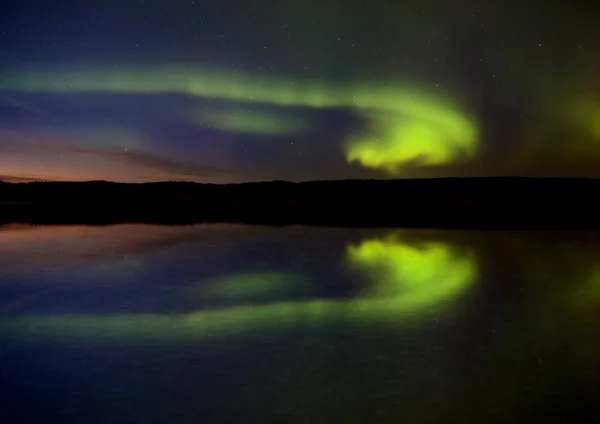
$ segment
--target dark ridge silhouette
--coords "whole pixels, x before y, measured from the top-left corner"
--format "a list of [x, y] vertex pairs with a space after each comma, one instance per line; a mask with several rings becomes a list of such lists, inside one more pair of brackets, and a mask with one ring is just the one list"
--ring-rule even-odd
[[130, 184], [102, 181], [80, 182], [56, 182], [0, 183], [0, 223], [32, 223], [36, 224], [67, 223], [105, 224], [128, 222], [183, 224], [206, 222], [232, 222], [279, 225], [297, 224], [339, 226], [386, 226], [452, 228], [522, 229], [529, 228], [600, 228], [600, 180], [549, 178], [451, 178], [435, 179], [319, 181], [296, 183], [280, 181], [223, 185], [185, 182], [165, 182]]

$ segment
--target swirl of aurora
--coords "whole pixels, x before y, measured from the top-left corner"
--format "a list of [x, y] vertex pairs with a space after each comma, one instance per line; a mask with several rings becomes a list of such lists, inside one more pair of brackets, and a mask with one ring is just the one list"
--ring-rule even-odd
[[304, 133], [306, 125], [293, 119], [293, 112], [285, 109], [299, 107], [316, 109], [341, 108], [350, 110], [365, 122], [367, 129], [361, 133], [351, 135], [342, 145], [348, 162], [357, 162], [363, 166], [380, 169], [392, 175], [401, 175], [407, 167], [444, 165], [472, 159], [477, 152], [478, 130], [476, 122], [449, 97], [430, 91], [412, 82], [391, 82], [380, 84], [359, 81], [343, 84], [326, 81], [295, 79], [264, 75], [246, 71], [232, 71], [203, 68], [162, 67], [144, 68], [115, 68], [78, 67], [62, 69], [26, 69], [1, 75], [0, 90], [43, 93], [104, 93], [137, 94], [180, 93], [196, 97], [226, 100], [240, 105], [259, 104], [281, 108], [289, 114], [289, 118], [280, 112], [244, 117], [235, 112], [222, 111], [211, 115], [196, 117], [191, 119], [209, 122], [226, 131], [256, 133], [267, 135], [295, 132]]
[[452, 109], [434, 101], [422, 98], [400, 100], [398, 104], [404, 107], [393, 113], [379, 111], [366, 113], [371, 128], [368, 133], [353, 137], [346, 145], [346, 157], [349, 162], [357, 162], [366, 167], [380, 168], [393, 175], [401, 175], [406, 166], [428, 166], [448, 164], [473, 158], [477, 150], [477, 130], [474, 124]]

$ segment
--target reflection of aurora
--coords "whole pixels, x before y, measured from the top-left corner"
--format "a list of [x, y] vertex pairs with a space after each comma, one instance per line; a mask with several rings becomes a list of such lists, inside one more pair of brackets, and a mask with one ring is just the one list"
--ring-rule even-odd
[[259, 272], [255, 273], [245, 273], [229, 275], [217, 279], [209, 284], [208, 287], [200, 289], [198, 294], [203, 297], [211, 299], [234, 299], [238, 300], [255, 299], [284, 294], [306, 285], [306, 281], [301, 277], [278, 272]]
[[573, 292], [571, 298], [575, 307], [580, 308], [584, 307], [591, 308], [597, 308], [600, 301], [600, 266], [596, 265], [589, 272], [588, 277], [584, 279], [582, 284], [579, 284]]
[[475, 273], [475, 261], [472, 254], [459, 255], [450, 248], [447, 244], [439, 242], [430, 242], [413, 246], [403, 243], [394, 235], [388, 238], [368, 240], [357, 246], [350, 246], [348, 250], [348, 258], [351, 263], [368, 272], [373, 281], [368, 291], [369, 295], [380, 296], [388, 296], [404, 308], [417, 309], [438, 303], [461, 293], [474, 281]]
[[[432, 94], [412, 84], [392, 84], [377, 85], [366, 83], [338, 84], [310, 81], [291, 81], [285, 78], [269, 77], [245, 73], [169, 67], [151, 70], [143, 69], [86, 68], [40, 72], [28, 70], [3, 76], [0, 89], [23, 92], [94, 93], [138, 93], [142, 94], [179, 93], [206, 98], [216, 98], [242, 103], [289, 107], [326, 108], [350, 108], [369, 124], [369, 128], [366, 134], [352, 136], [346, 143], [346, 158], [368, 167], [380, 168], [394, 174], [400, 173], [403, 166], [409, 163], [424, 165], [440, 165], [473, 158], [477, 147], [477, 125], [451, 101], [436, 93]], [[292, 131], [304, 131], [306, 125], [274, 111], [257, 113], [254, 119], [222, 111], [193, 119], [211, 123], [220, 129], [240, 133], [284, 134]]]
[[[395, 236], [382, 240], [368, 240], [357, 246], [348, 246], [347, 261], [367, 273], [370, 286], [366, 295], [346, 300], [328, 300], [294, 301], [257, 305], [248, 305], [207, 310], [179, 315], [137, 314], [102, 315], [19, 316], [0, 324], [4, 329], [21, 336], [28, 334], [36, 337], [115, 338], [184, 338], [189, 339], [232, 335], [302, 324], [357, 323], [397, 323], [398, 319], [409, 312], [413, 318], [462, 295], [474, 283], [476, 276], [475, 257], [470, 253], [460, 253], [445, 243], [429, 243], [415, 247], [404, 244]], [[232, 283], [236, 292], [239, 281], [238, 276], [234, 283], [229, 282], [223, 289], [228, 292]], [[281, 283], [283, 274], [276, 273], [277, 285]], [[269, 282], [262, 282], [269, 288]]]

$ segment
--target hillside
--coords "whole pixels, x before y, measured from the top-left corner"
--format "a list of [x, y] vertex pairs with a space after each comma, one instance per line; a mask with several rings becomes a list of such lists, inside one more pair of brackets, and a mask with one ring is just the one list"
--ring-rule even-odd
[[597, 227], [600, 223], [600, 180], [582, 179], [492, 178], [448, 178], [444, 179], [318, 181], [298, 183], [280, 181], [223, 185], [174, 182], [127, 184], [101, 181], [79, 182], [0, 183], [0, 222], [67, 223], [159, 222], [163, 223], [240, 222], [282, 225], [287, 224], [337, 225], [346, 226], [401, 226], [481, 228], [564, 228]]

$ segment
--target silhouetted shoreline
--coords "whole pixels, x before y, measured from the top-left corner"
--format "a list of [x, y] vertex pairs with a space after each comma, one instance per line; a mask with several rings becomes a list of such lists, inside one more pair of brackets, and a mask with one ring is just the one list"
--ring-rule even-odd
[[288, 225], [295, 224], [358, 227], [428, 227], [432, 228], [555, 229], [600, 228], [600, 202], [596, 199], [600, 191], [600, 179], [516, 178], [459, 178], [392, 180], [344, 180], [295, 183], [280, 181], [223, 185], [182, 182], [166, 182], [134, 184], [99, 181], [89, 182], [66, 182], [0, 183], [0, 224], [15, 223], [50, 224], [106, 224], [131, 222], [173, 224], [187, 224], [207, 222], [231, 222], [273, 225]]

